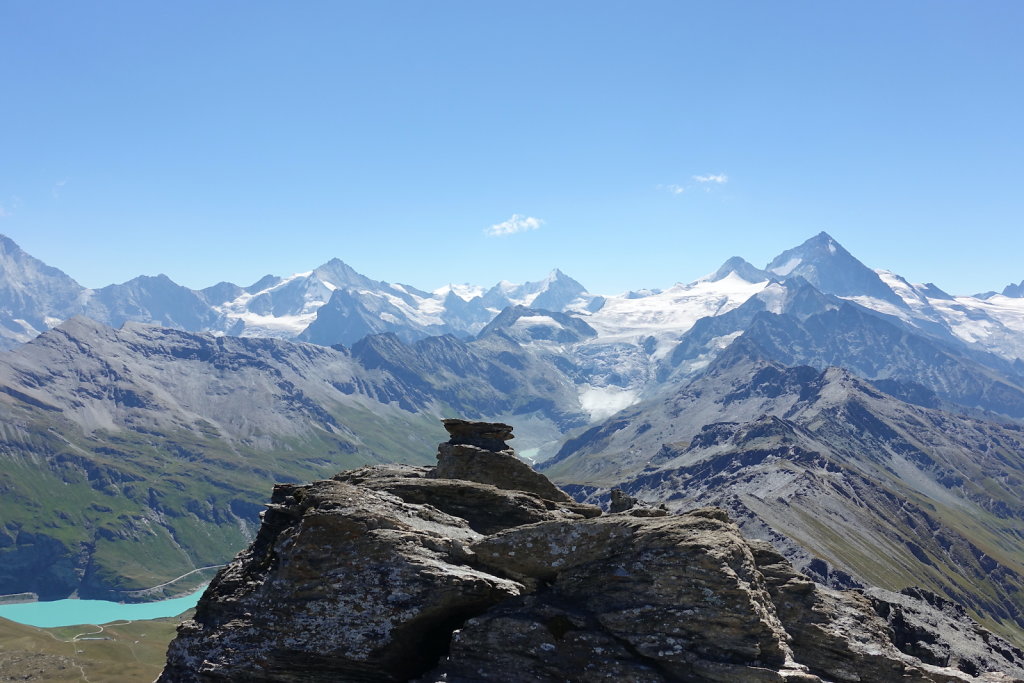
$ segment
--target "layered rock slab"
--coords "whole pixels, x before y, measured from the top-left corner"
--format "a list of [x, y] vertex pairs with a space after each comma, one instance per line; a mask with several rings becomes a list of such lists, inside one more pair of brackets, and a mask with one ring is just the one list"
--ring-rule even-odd
[[[440, 446], [437, 468], [385, 466], [363, 468], [304, 486], [278, 485], [256, 541], [218, 575], [172, 645], [161, 681], [496, 681], [734, 681], [810, 683], [825, 681], [1010, 681], [1024, 670], [1012, 650], [1002, 658], [973, 657], [970, 671], [944, 666], [937, 656], [925, 662], [909, 653], [908, 642], [894, 643], [890, 615], [898, 609], [881, 597], [823, 589], [799, 574], [767, 544], [746, 541], [721, 509], [705, 509], [671, 517], [640, 508], [604, 515], [538, 483], [503, 441], [512, 435], [508, 425], [451, 421], [452, 440]], [[486, 452], [478, 463], [468, 448]]]

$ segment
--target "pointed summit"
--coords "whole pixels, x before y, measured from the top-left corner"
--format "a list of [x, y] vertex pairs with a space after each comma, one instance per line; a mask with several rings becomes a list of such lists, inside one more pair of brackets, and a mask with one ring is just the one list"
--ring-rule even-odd
[[843, 297], [868, 297], [885, 301], [900, 307], [906, 307], [906, 303], [872, 270], [855, 258], [840, 244], [826, 232], [822, 232], [798, 246], [783, 252], [773, 259], [764, 269], [779, 278], [802, 277], [823, 292]]
[[531, 307], [556, 311], [563, 310], [582, 295], [586, 294], [586, 288], [577, 281], [566, 275], [556, 268], [549, 275], [545, 280], [543, 288], [540, 292], [531, 302]]
[[824, 231], [807, 240], [799, 246], [785, 251], [776, 257], [766, 266], [766, 270], [780, 277], [788, 277], [799, 268], [810, 265], [841, 261], [853, 261], [858, 265], [862, 265], [829, 235]]
[[376, 289], [380, 287], [382, 283], [374, 281], [359, 273], [338, 258], [333, 258], [314, 270], [312, 275], [320, 280], [339, 288], [358, 287]]

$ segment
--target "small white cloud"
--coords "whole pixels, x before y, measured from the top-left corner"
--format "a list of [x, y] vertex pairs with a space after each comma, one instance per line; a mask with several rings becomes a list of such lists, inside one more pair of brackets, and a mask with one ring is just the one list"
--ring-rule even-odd
[[52, 188], [51, 192], [53, 199], [59, 199], [62, 191], [64, 187], [67, 183], [67, 179], [63, 179], [56, 182]]
[[692, 177], [696, 182], [704, 184], [709, 183], [724, 184], [728, 182], [728, 176], [723, 173], [721, 174], [695, 175]]
[[545, 221], [534, 217], [513, 214], [509, 219], [500, 223], [491, 226], [484, 232], [490, 236], [503, 236], [538, 229]]
[[675, 195], [682, 194], [686, 191], [686, 187], [681, 185], [673, 184], [667, 185], [658, 185], [656, 189], [662, 190]]
[[0, 205], [0, 219], [8, 218], [13, 215], [9, 210], [8, 211], [4, 205]]

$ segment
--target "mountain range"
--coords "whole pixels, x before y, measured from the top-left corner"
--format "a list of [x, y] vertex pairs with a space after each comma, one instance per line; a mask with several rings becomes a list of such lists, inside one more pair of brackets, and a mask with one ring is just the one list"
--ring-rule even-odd
[[1024, 506], [1024, 298], [1019, 285], [975, 296], [955, 296], [864, 265], [823, 232], [758, 268], [737, 256], [696, 282], [617, 295], [596, 296], [557, 269], [539, 283], [449, 286], [433, 292], [372, 280], [335, 259], [308, 273], [264, 277], [247, 288], [228, 283], [191, 291], [159, 275], [91, 291], [0, 238], [0, 328], [8, 350], [0, 355], [0, 592], [124, 599], [193, 569], [224, 562], [252, 538], [270, 484], [322, 479], [341, 469], [379, 462], [426, 463], [438, 438], [437, 416], [515, 422], [519, 452], [580, 498], [606, 503], [612, 489], [681, 511], [713, 503], [727, 508], [748, 534], [768, 540], [809, 575], [840, 587], [875, 585], [894, 591], [917, 585], [965, 605], [975, 617], [1019, 643], [1024, 642]]
[[127, 322], [140, 322], [189, 331], [306, 341], [323, 345], [352, 344], [368, 334], [392, 332], [407, 341], [449, 332], [469, 337], [482, 329], [499, 311], [510, 305], [536, 305], [547, 310], [585, 309], [601, 299], [587, 294], [583, 286], [556, 269], [542, 280], [518, 285], [503, 281], [490, 288], [450, 285], [429, 293], [414, 287], [371, 280], [335, 257], [314, 270], [285, 277], [266, 275], [246, 288], [226, 281], [195, 291], [177, 284], [165, 275], [138, 277], [121, 284], [114, 284], [98, 289], [85, 288], [64, 273], [27, 254], [10, 239], [0, 235], [0, 348], [11, 348], [78, 314], [117, 328]]
[[285, 277], [266, 275], [246, 288], [226, 281], [197, 291], [176, 284], [165, 275], [141, 276], [127, 282], [92, 290], [81, 286], [69, 276], [24, 252], [9, 237], [0, 237], [0, 344], [9, 349], [78, 314], [117, 328], [126, 322], [144, 322], [187, 331], [305, 341], [323, 345], [351, 344], [368, 334], [393, 332], [405, 342], [448, 332], [464, 338], [476, 335], [507, 306], [518, 305], [546, 311], [575, 313], [600, 324], [603, 342], [649, 335], [671, 343], [700, 317], [720, 315], [774, 284], [803, 278], [818, 290], [903, 322], [913, 330], [1012, 360], [1024, 357], [1024, 283], [1007, 285], [1002, 293], [951, 297], [933, 284], [913, 285], [895, 273], [867, 268], [824, 232], [782, 253], [762, 270], [735, 256], [712, 274], [691, 284], [679, 284], [665, 291], [645, 290], [605, 297], [589, 293], [580, 283], [555, 268], [545, 279], [518, 285], [503, 281], [489, 288], [471, 285], [449, 285], [430, 293], [411, 286], [372, 280], [335, 258], [310, 271]]

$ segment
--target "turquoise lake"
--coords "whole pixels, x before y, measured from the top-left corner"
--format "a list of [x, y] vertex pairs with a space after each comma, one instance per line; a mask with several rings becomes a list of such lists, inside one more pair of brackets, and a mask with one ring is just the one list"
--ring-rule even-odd
[[85, 624], [94, 624], [99, 625], [114, 621], [126, 620], [133, 621], [176, 616], [196, 606], [206, 586], [185, 597], [146, 603], [124, 604], [98, 600], [87, 600], [69, 599], [53, 601], [0, 605], [0, 617], [23, 624], [44, 628]]

